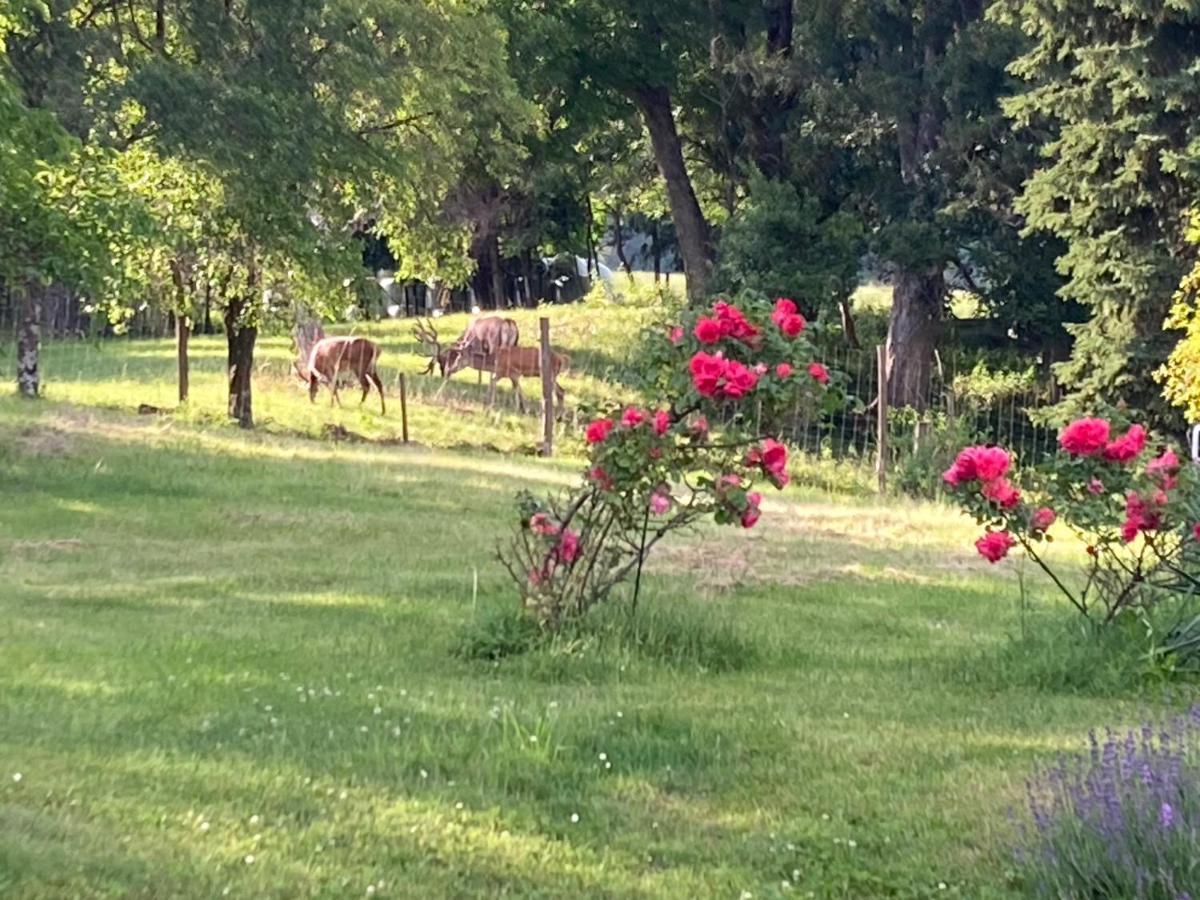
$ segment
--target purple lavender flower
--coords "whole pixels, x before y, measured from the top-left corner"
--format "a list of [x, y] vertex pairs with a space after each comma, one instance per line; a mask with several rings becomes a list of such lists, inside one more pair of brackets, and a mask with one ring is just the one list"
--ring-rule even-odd
[[1174, 811], [1171, 805], [1166, 802], [1162, 802], [1160, 810], [1160, 824], [1163, 829], [1169, 829], [1173, 826], [1175, 819]]
[[1102, 739], [1093, 731], [1084, 752], [1040, 769], [1027, 783], [1029, 826], [1021, 829], [1017, 861], [1035, 895], [1043, 897], [1126, 897], [1135, 900], [1200, 897], [1200, 874], [1192, 863], [1193, 849], [1200, 835], [1200, 708], [1198, 704], [1187, 713], [1160, 726], [1151, 725], [1119, 734], [1107, 728]]

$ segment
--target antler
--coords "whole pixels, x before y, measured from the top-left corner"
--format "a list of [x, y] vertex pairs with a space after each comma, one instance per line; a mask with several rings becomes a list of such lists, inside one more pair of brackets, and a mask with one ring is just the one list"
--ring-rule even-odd
[[438, 357], [441, 353], [441, 347], [436, 327], [432, 324], [432, 320], [427, 318], [423, 324], [419, 319], [412, 329], [413, 336], [424, 346], [431, 347], [431, 357], [423, 374], [432, 374]]

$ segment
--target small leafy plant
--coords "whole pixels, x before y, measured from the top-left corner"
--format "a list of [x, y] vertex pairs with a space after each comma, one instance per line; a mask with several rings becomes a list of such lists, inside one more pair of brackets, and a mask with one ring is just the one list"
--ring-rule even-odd
[[747, 303], [743, 308], [719, 301], [709, 311], [685, 316], [684, 323], [661, 328], [647, 341], [653, 371], [647, 380], [660, 400], [656, 408], [628, 407], [599, 416], [587, 426], [588, 466], [580, 485], [558, 496], [540, 499], [526, 493], [519, 496], [520, 523], [512, 542], [499, 556], [521, 594], [522, 607], [544, 628], [557, 629], [609, 599], [618, 585], [634, 579], [633, 604], [637, 604], [643, 564], [652, 548], [667, 535], [709, 518], [720, 524], [751, 528], [759, 521], [762, 495], [755, 487], [763, 481], [781, 490], [787, 483], [788, 449], [774, 437], [776, 423], [800, 401], [816, 406], [824, 402], [833, 376], [817, 361], [805, 335], [807, 323], [792, 301], [780, 298], [775, 304]]

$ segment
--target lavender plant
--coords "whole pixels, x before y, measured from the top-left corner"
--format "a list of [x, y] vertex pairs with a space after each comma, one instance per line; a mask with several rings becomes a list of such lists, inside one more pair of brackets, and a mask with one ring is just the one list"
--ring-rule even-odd
[[1029, 783], [1028, 803], [1032, 821], [1023, 826], [1017, 858], [1031, 896], [1058, 898], [1106, 898], [1119, 900], [1186, 900], [1200, 897], [1200, 855], [1196, 852], [1200, 826], [1200, 704], [1187, 714], [1159, 726], [1151, 725], [1121, 734], [1108, 730], [1103, 739], [1092, 733], [1089, 751], [1040, 771]]

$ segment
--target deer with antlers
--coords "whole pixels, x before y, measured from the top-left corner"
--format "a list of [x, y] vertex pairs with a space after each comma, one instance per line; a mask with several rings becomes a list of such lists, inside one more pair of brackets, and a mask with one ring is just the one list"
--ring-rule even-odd
[[362, 404], [366, 400], [372, 386], [378, 390], [381, 403], [381, 415], [386, 415], [386, 406], [382, 381], [377, 372], [376, 365], [381, 352], [380, 347], [369, 339], [358, 337], [329, 337], [318, 340], [311, 348], [306, 366], [295, 365], [296, 372], [309, 386], [310, 402], [314, 402], [321, 383], [329, 384], [331, 391], [331, 407], [334, 403], [341, 404], [338, 388], [338, 380], [341, 375], [348, 372], [353, 373], [363, 389]]
[[448, 378], [457, 372], [468, 367], [482, 371], [490, 371], [488, 365], [495, 352], [502, 348], [516, 346], [519, 342], [519, 327], [513, 319], [494, 316], [489, 316], [473, 320], [465, 331], [449, 348], [443, 349], [432, 321], [428, 319], [413, 328], [413, 333], [419, 342], [429, 348], [431, 355], [425, 374], [432, 374], [434, 366], [438, 367], [443, 378]]

